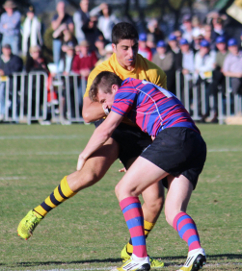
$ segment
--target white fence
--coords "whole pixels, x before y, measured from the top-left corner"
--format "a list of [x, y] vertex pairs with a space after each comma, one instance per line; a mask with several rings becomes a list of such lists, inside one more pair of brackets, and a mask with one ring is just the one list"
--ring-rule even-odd
[[[86, 83], [85, 79], [80, 79], [78, 75], [58, 76], [53, 79], [51, 84], [48, 83], [48, 77], [46, 73], [40, 72], [33, 72], [29, 73], [14, 73], [11, 77], [7, 77], [5, 84], [5, 111], [3, 121], [8, 122], [25, 123], [30, 124], [34, 121], [45, 121], [49, 119], [53, 123], [79, 122], [83, 122], [83, 119], [81, 115], [82, 102], [82, 98], [86, 87]], [[84, 91], [80, 93], [81, 89]]]
[[183, 78], [183, 82], [182, 84], [181, 72], [177, 71], [176, 74], [176, 95], [183, 103], [185, 107], [195, 121], [200, 120], [202, 116], [208, 114], [210, 119], [214, 117], [215, 111], [215, 107], [217, 107], [217, 117], [219, 124], [224, 124], [226, 118], [235, 115], [242, 115], [242, 99], [241, 95], [237, 94], [233, 94], [230, 83], [230, 78], [228, 77], [225, 78], [225, 93], [222, 93], [220, 90], [217, 95], [217, 104], [215, 104], [215, 97], [209, 93], [206, 89], [205, 82], [202, 82], [198, 85], [193, 83], [191, 79]]
[[[35, 121], [40, 121], [49, 120], [53, 123], [61, 123], [63, 124], [77, 122], [81, 123], [84, 122], [81, 114], [82, 104], [82, 98], [86, 88], [86, 82], [84, 78], [80, 79], [79, 75], [71, 75], [65, 76], [59, 75], [52, 79], [52, 84], [48, 83], [48, 75], [42, 72], [28, 73], [15, 73], [5, 81], [5, 112], [3, 121], [8, 122], [18, 122], [30, 124]], [[191, 80], [181, 80], [181, 72], [176, 72], [176, 95], [182, 102], [195, 121], [201, 119], [201, 116], [209, 112], [211, 118], [214, 113], [214, 106], [215, 102], [213, 96], [208, 96], [204, 83], [197, 85], [191, 84]], [[223, 124], [226, 117], [242, 113], [242, 99], [240, 94], [233, 95], [230, 86], [230, 79], [226, 77], [226, 87], [225, 93], [219, 92], [217, 98], [217, 108], [219, 124]]]

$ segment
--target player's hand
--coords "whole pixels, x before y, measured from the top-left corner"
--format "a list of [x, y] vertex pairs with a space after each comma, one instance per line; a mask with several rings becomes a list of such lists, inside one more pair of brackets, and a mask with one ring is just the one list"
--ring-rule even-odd
[[78, 159], [77, 166], [77, 171], [80, 171], [82, 168], [86, 160], [86, 158], [85, 160], [82, 156], [82, 154], [80, 154]]
[[[127, 171], [125, 167], [124, 167], [120, 169], [119, 168], [119, 172], [126, 172]], [[118, 161], [121, 163], [122, 163], [120, 160]]]

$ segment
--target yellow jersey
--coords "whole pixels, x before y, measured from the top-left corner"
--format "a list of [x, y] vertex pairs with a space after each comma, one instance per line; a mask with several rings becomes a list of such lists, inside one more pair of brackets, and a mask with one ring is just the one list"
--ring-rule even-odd
[[89, 75], [86, 90], [84, 97], [89, 97], [89, 91], [93, 81], [98, 74], [103, 71], [109, 71], [114, 73], [120, 77], [123, 80], [129, 77], [137, 79], [149, 81], [153, 83], [166, 89], [167, 85], [166, 82], [167, 78], [165, 72], [153, 63], [149, 61], [145, 58], [138, 54], [136, 58], [135, 68], [131, 71], [125, 69], [118, 63], [115, 52], [110, 58], [94, 68]]

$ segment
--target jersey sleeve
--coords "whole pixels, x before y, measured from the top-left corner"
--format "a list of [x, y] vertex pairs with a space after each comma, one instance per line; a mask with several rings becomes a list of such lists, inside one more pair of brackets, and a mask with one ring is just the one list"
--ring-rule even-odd
[[[156, 65], [152, 63], [151, 68], [149, 71], [149, 81], [165, 89], [167, 89], [167, 77], [165, 72], [157, 66]], [[152, 66], [154, 65], [155, 67]]]
[[133, 106], [136, 98], [136, 92], [134, 92], [131, 88], [129, 89], [121, 87], [117, 92], [115, 96], [113, 105], [112, 106], [111, 111], [112, 111], [120, 115], [125, 116], [129, 113]]

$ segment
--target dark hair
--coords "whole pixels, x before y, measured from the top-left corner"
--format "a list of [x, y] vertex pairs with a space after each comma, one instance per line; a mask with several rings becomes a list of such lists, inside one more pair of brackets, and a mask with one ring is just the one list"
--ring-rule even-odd
[[113, 73], [108, 71], [104, 71], [100, 73], [99, 73], [93, 81], [89, 91], [89, 98], [93, 101], [97, 101], [98, 88], [101, 88], [104, 93], [111, 93], [111, 89], [112, 85], [116, 85], [121, 86], [122, 82], [122, 80], [120, 77]]
[[125, 39], [138, 40], [139, 36], [138, 37], [138, 33], [134, 26], [132, 24], [125, 22], [120, 22], [113, 27], [112, 32], [112, 43], [116, 44], [117, 45], [120, 41], [121, 40]]

